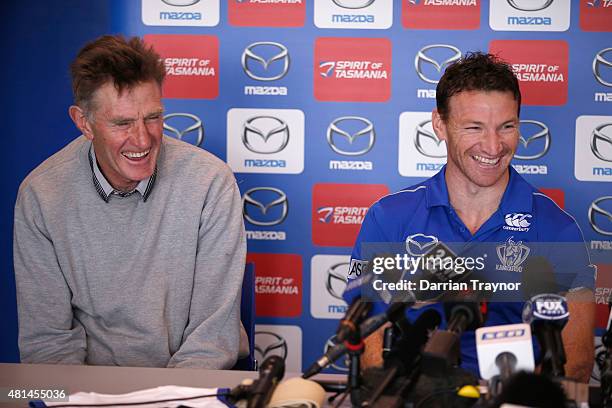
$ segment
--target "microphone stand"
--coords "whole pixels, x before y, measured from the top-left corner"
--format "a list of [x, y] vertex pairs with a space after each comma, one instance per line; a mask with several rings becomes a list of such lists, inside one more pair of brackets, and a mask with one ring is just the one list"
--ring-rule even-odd
[[[602, 406], [605, 407], [612, 406], [612, 319], [610, 319], [608, 327], [605, 333], [602, 337], [602, 344], [605, 348], [605, 356], [601, 374], [601, 388]], [[608, 301], [608, 307], [612, 315], [612, 295]]]
[[350, 334], [345, 341], [345, 345], [347, 349], [350, 358], [348, 378], [348, 388], [350, 391], [351, 402], [354, 407], [358, 407], [361, 406], [361, 392], [360, 388], [361, 384], [360, 369], [360, 357], [363, 353], [365, 346], [358, 325]]

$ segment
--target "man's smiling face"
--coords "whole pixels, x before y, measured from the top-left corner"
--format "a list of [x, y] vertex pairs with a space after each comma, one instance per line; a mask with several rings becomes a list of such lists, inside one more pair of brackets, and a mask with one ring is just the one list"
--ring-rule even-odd
[[490, 187], [506, 181], [507, 171], [509, 165], [517, 148], [519, 132], [518, 103], [510, 92], [488, 91], [462, 91], [452, 96], [449, 100], [447, 118], [443, 119], [434, 111], [434, 127], [439, 138], [446, 141], [448, 156], [447, 172], [460, 179], [464, 183], [479, 187]]
[[119, 93], [112, 82], [108, 82], [97, 90], [93, 96], [91, 118], [87, 120], [88, 125], [84, 135], [92, 141], [98, 164], [102, 172], [113, 188], [123, 191], [129, 191], [135, 188], [140, 181], [149, 177], [153, 174], [160, 148], [163, 131], [163, 109], [161, 101], [161, 87], [154, 81], [135, 84]]

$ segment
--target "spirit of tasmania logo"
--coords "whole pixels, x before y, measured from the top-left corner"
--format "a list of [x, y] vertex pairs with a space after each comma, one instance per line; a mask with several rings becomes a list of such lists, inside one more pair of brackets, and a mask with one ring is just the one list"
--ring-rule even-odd
[[217, 36], [203, 35], [145, 35], [144, 40], [154, 48], [161, 56], [166, 69], [166, 77], [162, 91], [163, 98], [210, 99], [215, 99], [219, 93], [219, 42]]
[[389, 192], [388, 186], [379, 184], [342, 184], [318, 183], [313, 187], [312, 204], [312, 235], [314, 244], [324, 246], [352, 246], [358, 233], [369, 207], [377, 200]]
[[326, 38], [320, 37], [315, 40], [314, 71], [314, 90], [315, 98], [320, 101], [375, 102], [383, 102], [389, 100], [391, 93], [391, 42], [385, 38]]
[[481, 5], [479, 0], [402, 0], [402, 24], [405, 28], [414, 29], [441, 30], [475, 30], [479, 28], [480, 24], [480, 9]]
[[567, 102], [568, 90], [568, 44], [561, 40], [495, 40], [490, 43], [489, 51], [510, 63], [519, 81], [522, 97], [522, 104], [527, 105], [548, 105], [552, 106], [563, 105]]
[[255, 291], [256, 313], [257, 317], [297, 317], [301, 315], [302, 309], [302, 257], [297, 254], [277, 254], [249, 253], [246, 260], [255, 264]]
[[602, 32], [612, 32], [612, 0], [580, 0], [580, 27], [583, 31]]

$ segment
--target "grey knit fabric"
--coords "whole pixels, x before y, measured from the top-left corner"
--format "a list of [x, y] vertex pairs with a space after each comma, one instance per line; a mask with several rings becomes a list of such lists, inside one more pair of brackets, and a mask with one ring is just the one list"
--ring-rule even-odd
[[19, 319], [19, 344], [22, 362], [136, 366], [230, 368], [237, 358], [239, 338], [240, 291], [244, 267], [246, 247], [239, 192], [232, 172], [222, 161], [201, 149], [164, 136], [159, 158], [156, 184], [145, 203], [140, 193], [124, 197], [112, 196], [106, 204], [94, 187], [87, 153], [91, 143], [81, 136], [33, 170], [20, 186], [15, 209], [14, 240], [14, 257]]

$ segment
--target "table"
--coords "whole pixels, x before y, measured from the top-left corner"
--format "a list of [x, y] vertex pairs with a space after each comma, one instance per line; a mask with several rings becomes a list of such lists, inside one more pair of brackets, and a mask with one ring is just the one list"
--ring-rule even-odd
[[[14, 364], [0, 363], [0, 388], [53, 389], [63, 388], [70, 394], [81, 391], [116, 394], [120, 394], [163, 385], [173, 385], [208, 388], [224, 387], [231, 388], [239, 384], [243, 378], [258, 378], [258, 372], [250, 371], [217, 370], [195, 369], [122, 367], [74, 365], [24, 364]], [[346, 376], [334, 374], [319, 374], [314, 379], [336, 382], [343, 382]], [[13, 407], [26, 406], [20, 404], [0, 402], [0, 407]], [[287, 373], [284, 378], [300, 377], [300, 373]]]

